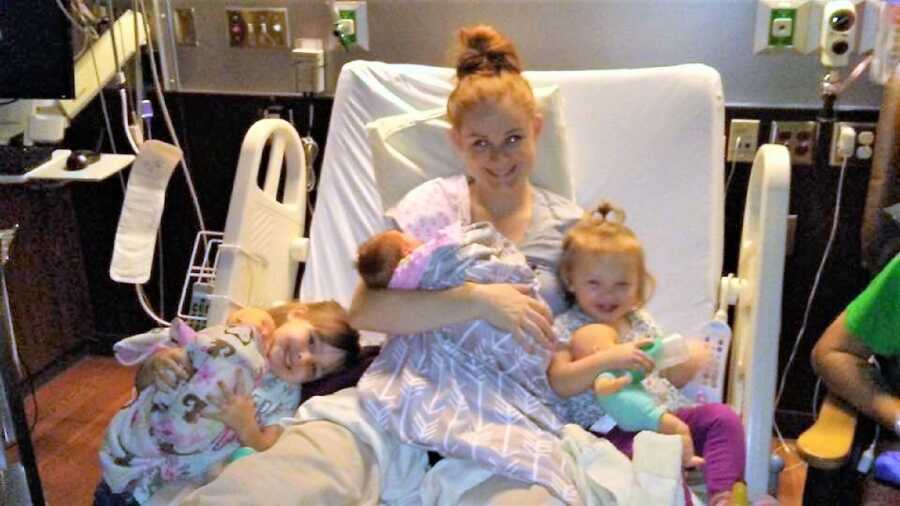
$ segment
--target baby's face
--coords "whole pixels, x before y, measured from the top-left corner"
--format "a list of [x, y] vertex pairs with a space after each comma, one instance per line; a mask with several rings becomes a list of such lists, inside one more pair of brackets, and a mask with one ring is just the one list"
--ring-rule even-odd
[[275, 329], [275, 325], [274, 321], [267, 311], [256, 308], [248, 307], [234, 312], [227, 318], [227, 325], [249, 325], [254, 327], [259, 331], [263, 338], [264, 342], [268, 340]]
[[307, 321], [298, 318], [289, 320], [274, 331], [271, 344], [267, 353], [268, 361], [273, 374], [287, 383], [298, 384], [312, 381], [336, 370], [342, 366], [346, 357], [346, 352], [327, 343], [313, 333], [313, 328]]

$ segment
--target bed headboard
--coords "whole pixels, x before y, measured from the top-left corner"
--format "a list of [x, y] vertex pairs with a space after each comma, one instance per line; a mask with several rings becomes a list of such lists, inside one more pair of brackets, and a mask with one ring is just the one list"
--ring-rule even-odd
[[[685, 333], [693, 331], [714, 312], [716, 288], [721, 272], [723, 233], [724, 104], [720, 77], [714, 68], [695, 64], [667, 67], [627, 70], [526, 72], [525, 76], [536, 86], [559, 86], [567, 135], [567, 156], [578, 204], [589, 207], [606, 198], [624, 207], [630, 224], [645, 244], [648, 265], [658, 284], [649, 307], [664, 328]], [[317, 204], [312, 222], [310, 255], [301, 287], [302, 300], [333, 299], [348, 306], [357, 282], [353, 261], [357, 244], [385, 226], [381, 200], [374, 177], [366, 124], [384, 116], [442, 106], [452, 86], [452, 69], [358, 61], [344, 65], [338, 82], [323, 163]]]

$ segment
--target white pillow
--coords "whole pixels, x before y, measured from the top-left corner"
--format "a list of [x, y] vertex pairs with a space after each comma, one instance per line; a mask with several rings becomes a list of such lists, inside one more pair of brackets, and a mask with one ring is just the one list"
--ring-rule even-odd
[[[464, 163], [449, 139], [450, 124], [446, 115], [446, 109], [442, 107], [380, 118], [366, 125], [373, 157], [373, 169], [384, 209], [389, 209], [410, 190], [431, 179], [464, 173]], [[544, 118], [543, 130], [538, 139], [536, 169], [532, 177], [533, 184], [574, 200], [573, 185], [567, 161], [565, 127], [563, 120], [563, 102], [557, 86], [535, 89], [535, 96]]]

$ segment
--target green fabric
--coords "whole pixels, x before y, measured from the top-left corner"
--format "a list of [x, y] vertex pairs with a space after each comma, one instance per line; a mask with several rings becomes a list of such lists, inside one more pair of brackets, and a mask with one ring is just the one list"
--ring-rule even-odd
[[[660, 419], [665, 412], [661, 407], [656, 404], [655, 400], [644, 388], [640, 383], [630, 383], [614, 394], [603, 396], [596, 396], [598, 403], [605, 413], [612, 417], [621, 429], [630, 432], [638, 432], [644, 430], [658, 431]], [[614, 377], [615, 375], [608, 373], [602, 373], [597, 377]]]
[[846, 327], [853, 335], [858, 337], [876, 354], [888, 357], [900, 356], [900, 254], [898, 254], [869, 285], [846, 309]]

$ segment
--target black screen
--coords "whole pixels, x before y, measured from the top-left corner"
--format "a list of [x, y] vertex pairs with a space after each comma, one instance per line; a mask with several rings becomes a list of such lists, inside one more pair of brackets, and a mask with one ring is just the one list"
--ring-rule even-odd
[[[55, 0], [0, 0], [0, 98], [74, 98], [74, 69], [70, 25]], [[67, 8], [70, 0], [60, 0]]]

